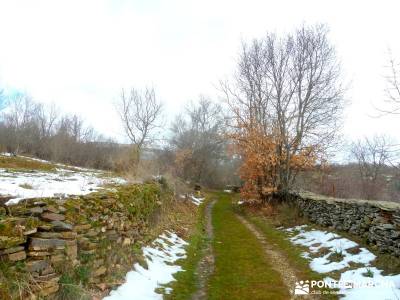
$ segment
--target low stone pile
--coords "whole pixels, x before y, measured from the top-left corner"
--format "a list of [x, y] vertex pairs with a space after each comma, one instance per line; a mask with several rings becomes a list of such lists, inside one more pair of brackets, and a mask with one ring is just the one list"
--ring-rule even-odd
[[366, 242], [370, 244], [382, 253], [389, 253], [399, 257], [400, 255], [400, 203], [381, 201], [375, 201], [352, 199], [337, 199], [313, 194], [308, 192], [294, 195], [297, 204], [301, 213], [314, 223], [340, 231], [345, 231], [364, 238]]

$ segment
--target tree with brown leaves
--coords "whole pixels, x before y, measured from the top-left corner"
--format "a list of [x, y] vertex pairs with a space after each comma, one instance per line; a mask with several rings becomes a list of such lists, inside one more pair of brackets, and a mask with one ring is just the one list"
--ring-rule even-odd
[[344, 103], [343, 98], [343, 90], [340, 80], [340, 69], [334, 50], [327, 37], [328, 29], [322, 25], [308, 27], [304, 26], [292, 33], [280, 38], [270, 32], [264, 39], [254, 41], [250, 44], [243, 44], [234, 83], [221, 83], [231, 114], [231, 136], [235, 142], [235, 148], [243, 160], [241, 175], [245, 183], [243, 194], [248, 198], [259, 198], [267, 201], [274, 192], [288, 193], [292, 186], [299, 171], [312, 167], [322, 156], [335, 139]]

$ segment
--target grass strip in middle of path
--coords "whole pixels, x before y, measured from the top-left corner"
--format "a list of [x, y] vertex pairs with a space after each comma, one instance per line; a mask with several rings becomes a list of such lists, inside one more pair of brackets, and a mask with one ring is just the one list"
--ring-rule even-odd
[[278, 272], [274, 270], [271, 266], [274, 262], [269, 263], [262, 246], [255, 236], [242, 224], [236, 216], [233, 210], [231, 200], [231, 195], [224, 193], [218, 193], [219, 199], [214, 206], [213, 214], [214, 239], [213, 243], [215, 258], [215, 271], [210, 280], [208, 289], [209, 293], [209, 299], [242, 299], [240, 300], [251, 299], [275, 300], [284, 299], [289, 299], [290, 295]]

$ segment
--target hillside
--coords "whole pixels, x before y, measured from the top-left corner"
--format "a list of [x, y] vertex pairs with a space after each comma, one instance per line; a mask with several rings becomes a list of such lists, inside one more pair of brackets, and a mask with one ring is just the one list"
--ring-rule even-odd
[[73, 195], [85, 195], [101, 189], [105, 189], [117, 184], [124, 184], [127, 182], [122, 178], [114, 176], [109, 172], [64, 165], [64, 164], [55, 163], [24, 156], [14, 156], [8, 153], [0, 153], [0, 198], [8, 204], [13, 204], [17, 203], [23, 199], [45, 197], [54, 197], [63, 198]]

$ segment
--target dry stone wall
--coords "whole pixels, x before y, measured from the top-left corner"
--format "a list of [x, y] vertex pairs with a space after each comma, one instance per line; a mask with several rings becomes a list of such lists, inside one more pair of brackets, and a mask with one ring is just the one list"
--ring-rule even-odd
[[293, 194], [301, 213], [311, 221], [311, 222], [340, 231], [345, 231], [357, 236], [361, 237], [374, 248], [382, 253], [389, 253], [399, 257], [400, 255], [400, 204], [395, 202], [362, 200], [354, 199], [337, 199], [308, 193]]
[[[89, 195], [66, 199], [32, 199], [17, 205], [6, 207], [0, 207], [0, 261], [4, 264], [8, 264], [14, 268], [18, 266], [19, 271], [29, 273], [32, 279], [29, 291], [36, 295], [47, 297], [57, 292], [60, 288], [59, 280], [66, 269], [84, 265], [86, 269], [90, 270], [89, 283], [94, 285], [100, 283], [109, 270], [116, 271], [122, 256], [116, 252], [125, 248], [127, 253], [132, 253], [132, 247], [134, 243], [141, 239], [151, 217], [161, 205], [161, 191], [159, 186], [155, 184], [126, 186], [117, 191], [97, 193]], [[0, 276], [0, 299], [6, 299], [10, 297], [10, 291]]]

